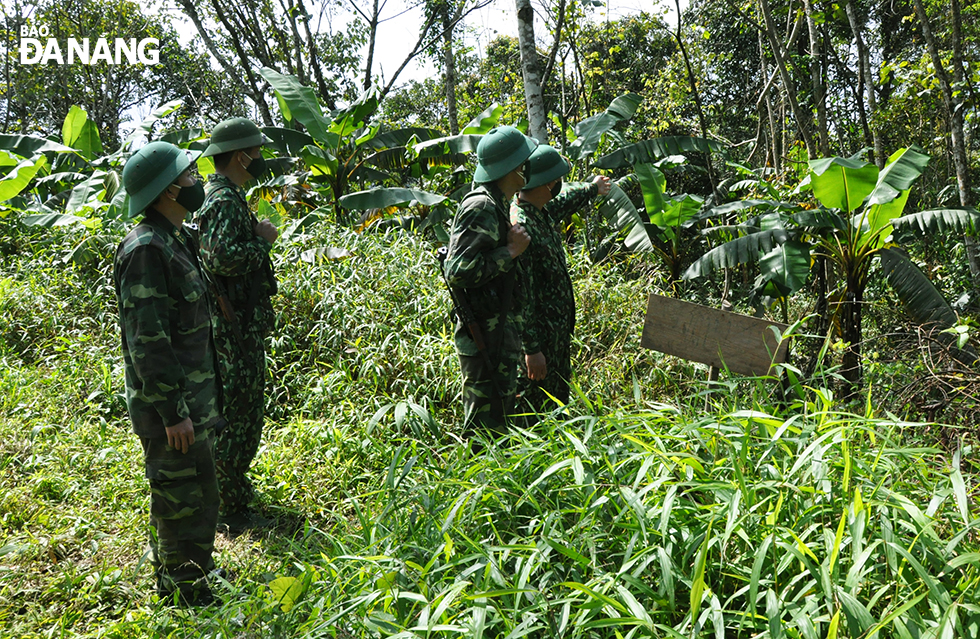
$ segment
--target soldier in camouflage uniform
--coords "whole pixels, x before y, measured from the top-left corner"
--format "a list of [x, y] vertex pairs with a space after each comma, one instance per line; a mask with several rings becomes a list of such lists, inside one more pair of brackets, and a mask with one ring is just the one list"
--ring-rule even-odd
[[216, 305], [213, 310], [214, 333], [222, 382], [224, 414], [229, 424], [215, 441], [215, 458], [221, 501], [218, 528], [234, 535], [249, 529], [268, 528], [273, 522], [250, 509], [255, 494], [246, 472], [258, 450], [263, 427], [266, 373], [265, 340], [275, 326], [271, 298], [278, 290], [269, 255], [278, 236], [277, 228], [267, 220], [259, 221], [249, 208], [243, 184], [264, 174], [266, 166], [260, 147], [270, 141], [253, 122], [243, 118], [233, 118], [219, 123], [215, 128], [203, 157], [214, 157], [215, 171], [206, 187], [206, 200], [196, 219], [200, 229], [202, 265], [213, 288]]
[[150, 557], [156, 573], [156, 590], [162, 598], [175, 597], [179, 604], [202, 605], [213, 601], [206, 577], [214, 568], [212, 555], [218, 511], [218, 492], [212, 455], [213, 432], [220, 423], [219, 398], [206, 287], [199, 266], [196, 243], [182, 224], [186, 214], [197, 209], [204, 200], [203, 187], [192, 174], [192, 158], [170, 143], [154, 142], [137, 151], [123, 167], [123, 184], [129, 196], [130, 215], [145, 213], [143, 220], [119, 243], [114, 262], [114, 276], [124, 357], [127, 403], [134, 432], [140, 437], [144, 453], [145, 474], [151, 487], [150, 510]]
[[504, 433], [516, 392], [517, 365], [520, 356], [521, 302], [520, 276], [517, 259], [527, 246], [530, 238], [520, 225], [511, 225], [509, 218], [509, 201], [525, 183], [523, 166], [537, 143], [512, 127], [499, 127], [492, 130], [481, 139], [477, 149], [478, 164], [474, 178], [474, 188], [461, 202], [453, 219], [444, 273], [457, 298], [470, 307], [479, 327], [487, 349], [482, 353], [464, 321], [458, 321], [454, 336], [463, 379], [464, 435], [470, 438], [478, 428], [490, 434]]
[[511, 210], [511, 221], [524, 225], [531, 238], [531, 243], [521, 259], [528, 293], [525, 297], [523, 332], [524, 358], [520, 380], [521, 410], [532, 413], [543, 412], [555, 406], [554, 398], [563, 404], [568, 402], [571, 373], [571, 342], [575, 321], [575, 300], [566, 260], [563, 240], [557, 226], [574, 212], [591, 203], [597, 195], [607, 195], [610, 189], [609, 177], [597, 176], [588, 184], [562, 185], [562, 178], [571, 170], [568, 162], [552, 146], [540, 145], [530, 156], [528, 164], [528, 181]]

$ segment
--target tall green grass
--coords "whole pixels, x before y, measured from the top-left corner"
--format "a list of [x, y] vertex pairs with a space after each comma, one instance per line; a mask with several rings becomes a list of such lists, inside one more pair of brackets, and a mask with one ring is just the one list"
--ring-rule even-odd
[[[474, 455], [459, 443], [458, 377], [445, 296], [427, 242], [409, 233], [357, 234], [324, 227], [297, 238], [278, 252], [280, 326], [270, 349], [270, 421], [254, 471], [264, 510], [281, 522], [273, 533], [218, 540], [217, 559], [234, 573], [215, 587], [223, 604], [201, 611], [173, 610], [154, 600], [145, 553], [147, 499], [139, 443], [129, 430], [120, 396], [122, 380], [107, 255], [85, 268], [60, 266], [47, 250], [25, 251], [0, 266], [0, 636], [21, 637], [909, 637], [978, 637], [978, 549], [974, 450], [969, 444], [952, 453], [931, 444], [919, 426], [871, 405], [862, 415], [845, 413], [817, 381], [797, 403], [772, 401], [772, 383], [728, 380], [707, 390], [696, 367], [640, 350], [638, 341], [646, 295], [656, 282], [629, 263], [590, 267], [576, 254], [572, 262], [579, 307], [576, 393], [564, 419], [549, 418]], [[338, 261], [304, 260], [323, 247], [344, 248], [352, 257]]]

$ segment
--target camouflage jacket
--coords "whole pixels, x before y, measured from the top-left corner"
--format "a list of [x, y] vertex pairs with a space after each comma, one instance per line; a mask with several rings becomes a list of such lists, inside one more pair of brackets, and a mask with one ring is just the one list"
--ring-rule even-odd
[[561, 193], [540, 210], [530, 203], [518, 200], [511, 207], [511, 222], [522, 224], [531, 237], [531, 244], [520, 258], [525, 276], [525, 296], [523, 313], [524, 327], [522, 338], [525, 344], [525, 353], [532, 354], [538, 351], [528, 349], [526, 344], [543, 344], [549, 342], [549, 336], [557, 331], [570, 334], [574, 326], [575, 310], [574, 292], [568, 271], [563, 239], [556, 225], [579, 209], [592, 201], [598, 194], [598, 187], [594, 184], [565, 184]]
[[[498, 332], [515, 332], [518, 337], [522, 331], [522, 276], [519, 260], [511, 259], [507, 246], [507, 236], [510, 226], [507, 202], [503, 201], [503, 193], [493, 184], [483, 184], [475, 187], [461, 202], [452, 221], [445, 272], [448, 283], [462, 293], [485, 332], [485, 338], [490, 349], [504, 341], [504, 336]], [[474, 356], [478, 353], [462, 322], [457, 322], [456, 347], [462, 355]], [[505, 318], [501, 312], [509, 288], [511, 292], [509, 308]]]
[[[218, 291], [225, 290], [243, 330], [267, 333], [274, 327], [275, 319], [270, 297], [278, 291], [270, 256], [273, 244], [255, 234], [254, 229], [259, 220], [249, 209], [244, 189], [225, 177], [214, 172], [206, 185], [206, 200], [194, 219], [199, 227], [201, 259], [208, 278], [218, 285]], [[224, 317], [215, 309], [216, 323], [224, 323]]]
[[197, 248], [187, 231], [174, 226], [160, 214], [150, 208], [143, 220], [127, 234], [117, 248], [114, 263], [114, 278], [122, 339], [128, 408], [134, 431], [142, 438], [166, 436], [165, 428], [179, 423], [189, 417], [197, 429], [213, 425], [220, 415], [207, 289], [199, 267]]

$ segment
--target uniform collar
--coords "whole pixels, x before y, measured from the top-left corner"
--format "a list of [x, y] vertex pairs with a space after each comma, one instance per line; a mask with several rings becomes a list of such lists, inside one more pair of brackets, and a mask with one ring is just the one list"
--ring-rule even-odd
[[147, 224], [155, 227], [182, 244], [186, 244], [189, 238], [183, 226], [177, 227], [161, 213], [152, 208], [148, 208], [145, 212], [143, 222]]
[[231, 179], [216, 172], [215, 172], [210, 175], [208, 179], [210, 183], [220, 186], [228, 186], [240, 191], [244, 192], [244, 188], [236, 184]]

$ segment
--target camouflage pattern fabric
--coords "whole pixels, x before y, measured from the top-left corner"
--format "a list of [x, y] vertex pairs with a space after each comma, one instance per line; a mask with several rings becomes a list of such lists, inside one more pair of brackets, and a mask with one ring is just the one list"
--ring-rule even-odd
[[216, 438], [215, 459], [221, 499], [221, 515], [229, 516], [246, 510], [254, 495], [247, 473], [260, 443], [264, 419], [264, 395], [266, 375], [265, 339], [274, 326], [275, 317], [270, 298], [278, 291], [270, 259], [271, 243], [253, 233], [258, 219], [249, 210], [243, 189], [219, 174], [212, 174], [206, 189], [206, 199], [196, 218], [200, 230], [202, 263], [209, 279], [227, 293], [245, 342], [240, 344], [230, 322], [215, 303], [213, 311], [214, 337], [218, 356], [224, 412], [228, 424]]
[[211, 429], [195, 430], [195, 440], [186, 454], [168, 445], [166, 438], [143, 438], [145, 473], [151, 488], [150, 521], [153, 532], [151, 538], [150, 559], [156, 570], [156, 591], [162, 597], [167, 597], [178, 589], [186, 600], [194, 600], [194, 592], [206, 589], [206, 574], [215, 568], [212, 556], [218, 513], [218, 489], [212, 452], [213, 438]]
[[[501, 191], [493, 183], [476, 186], [461, 202], [453, 219], [445, 266], [445, 273], [448, 283], [462, 293], [481, 327], [493, 370], [487, 366], [467, 328], [461, 321], [457, 321], [454, 338], [463, 377], [464, 436], [471, 436], [477, 427], [495, 435], [505, 432], [516, 392], [517, 367], [520, 354], [520, 336], [523, 324], [520, 310], [522, 305], [520, 261], [511, 259], [507, 246], [507, 235], [510, 225], [507, 204]], [[511, 296], [508, 313], [503, 312], [509, 288]]]
[[[211, 559], [217, 518], [218, 500], [210, 434], [220, 415], [207, 292], [197, 261], [196, 246], [185, 229], [179, 229], [151, 208], [142, 222], [122, 240], [115, 255], [114, 276], [125, 365], [127, 399], [133, 428], [143, 443], [145, 473], [151, 488], [151, 559], [156, 569], [158, 592], [165, 595], [178, 588], [185, 594], [199, 587], [199, 579], [214, 566]], [[167, 445], [166, 429], [188, 418], [195, 424], [195, 442], [186, 455]]]
[[165, 427], [176, 425], [189, 416], [196, 427], [211, 426], [220, 418], [207, 288], [200, 271], [194, 243], [187, 231], [175, 227], [159, 213], [150, 209], [143, 220], [119, 243], [114, 260], [114, 277], [125, 366], [127, 403], [134, 431], [141, 437], [166, 437]]
[[563, 403], [568, 403], [571, 374], [571, 339], [575, 323], [575, 302], [571, 279], [568, 272], [563, 238], [557, 227], [560, 222], [593, 200], [599, 194], [596, 184], [569, 184], [565, 183], [561, 193], [540, 210], [528, 202], [516, 200], [511, 209], [511, 220], [524, 226], [531, 238], [530, 246], [520, 258], [524, 272], [527, 292], [525, 298], [523, 336], [525, 355], [539, 352], [526, 346], [537, 344], [546, 358], [547, 374], [544, 380], [535, 381], [528, 379], [524, 359], [520, 357], [519, 411], [535, 413], [545, 412], [557, 406], [549, 394]]

